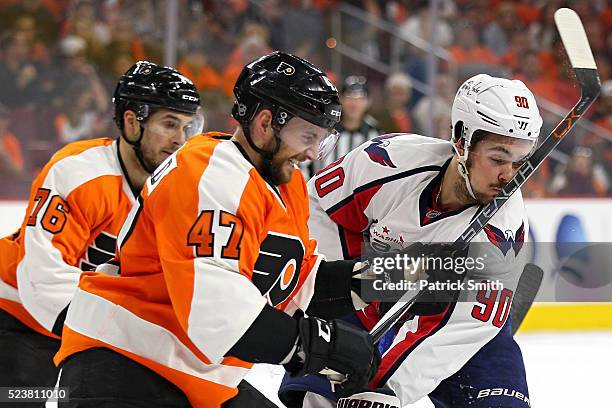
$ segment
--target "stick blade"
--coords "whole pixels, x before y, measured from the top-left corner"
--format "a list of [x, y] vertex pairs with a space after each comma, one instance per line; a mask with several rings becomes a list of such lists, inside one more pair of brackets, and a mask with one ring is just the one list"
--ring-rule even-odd
[[519, 280], [512, 303], [510, 314], [512, 329], [512, 336], [518, 331], [538, 292], [543, 278], [543, 270], [535, 264], [526, 264]]
[[554, 15], [555, 22], [571, 64], [574, 69], [578, 68], [597, 69], [593, 55], [582, 23], [578, 15], [574, 10], [567, 8], [559, 8]]

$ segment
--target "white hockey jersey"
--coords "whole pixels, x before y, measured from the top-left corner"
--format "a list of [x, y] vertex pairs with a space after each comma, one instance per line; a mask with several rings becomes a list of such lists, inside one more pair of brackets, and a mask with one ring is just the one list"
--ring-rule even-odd
[[[379, 137], [365, 143], [318, 173], [308, 184], [311, 213], [309, 224], [311, 236], [318, 241], [320, 251], [330, 259], [352, 259], [360, 256], [364, 239], [378, 252], [397, 251], [415, 242], [454, 242], [463, 232], [479, 209], [476, 205], [458, 211], [443, 212], [434, 205], [443, 174], [452, 157], [451, 142], [412, 134], [392, 134]], [[528, 234], [528, 223], [520, 191], [514, 194], [472, 242], [492, 243], [478, 247], [477, 253], [470, 249], [470, 257], [484, 256], [487, 260], [485, 269], [470, 278], [474, 281], [500, 281], [504, 290], [467, 291], [460, 298], [467, 299], [451, 305], [440, 315], [417, 317], [406, 322], [399, 330], [391, 346], [385, 353], [373, 386], [381, 386], [384, 382], [393, 389], [404, 405], [416, 401], [433, 391], [441, 381], [455, 373], [482, 347], [496, 335], [506, 322], [514, 289], [525, 262], [524, 241]], [[378, 317], [369, 316], [366, 309], [360, 317], [368, 329], [374, 326]]]

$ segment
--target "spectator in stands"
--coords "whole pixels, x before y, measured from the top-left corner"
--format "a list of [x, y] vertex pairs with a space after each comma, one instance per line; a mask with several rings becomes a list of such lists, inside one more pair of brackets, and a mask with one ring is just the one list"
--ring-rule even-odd
[[[84, 0], [0, 0], [0, 99], [11, 111], [11, 131], [18, 136], [30, 169], [48, 161], [48, 155], [57, 148], [57, 135], [63, 141], [81, 138], [90, 126], [104, 128], [105, 124], [91, 119], [107, 109], [108, 95], [114, 88], [115, 80], [139, 58], [162, 62], [162, 38], [166, 9], [153, 0], [135, 2]], [[255, 2], [244, 0], [187, 0], [179, 11], [178, 68], [209, 94], [207, 121], [214, 128], [230, 130], [236, 125], [226, 114], [226, 105], [233, 100], [232, 85], [243, 65], [273, 49], [282, 49], [305, 57], [325, 67], [328, 55], [324, 45], [329, 33], [328, 12], [342, 3], [337, 0], [262, 0]], [[448, 48], [460, 64], [459, 77], [474, 63], [484, 63], [493, 69], [510, 68], [514, 76], [523, 80], [535, 94], [565, 108], [574, 104], [578, 92], [554, 23], [554, 10], [569, 3], [565, 0], [442, 0], [439, 12], [439, 24], [435, 27], [438, 43]], [[427, 82], [427, 54], [412, 48], [402, 61], [404, 74], [395, 74], [386, 79], [384, 88], [369, 74], [369, 97], [383, 102], [368, 108], [383, 131], [428, 132], [430, 110], [435, 118], [431, 133], [447, 138], [444, 97], [431, 99], [411, 87], [410, 80]], [[585, 117], [607, 131], [612, 132], [612, 97], [606, 97], [606, 81], [610, 79], [612, 8], [610, 2], [581, 0], [570, 4], [583, 19], [603, 84], [601, 97]], [[423, 0], [344, 0], [375, 18], [385, 16], [405, 31], [430, 41], [432, 30], [429, 13], [430, 2]], [[608, 180], [612, 175], [612, 142], [578, 125], [573, 137], [564, 139], [558, 150], [571, 156], [577, 144], [591, 148], [593, 166], [606, 168]], [[384, 63], [390, 49], [385, 38], [369, 28], [368, 19], [351, 21], [345, 16], [343, 20], [342, 40], [373, 56], [382, 56]], [[550, 195], [551, 174], [558, 174], [557, 162], [551, 161], [548, 168], [528, 190], [532, 196]], [[560, 118], [543, 109], [544, 133], [551, 130]], [[83, 87], [82, 98], [71, 86], [72, 81]], [[220, 89], [221, 95], [211, 94], [210, 89]], [[62, 58], [54, 59], [57, 50]]]
[[384, 98], [378, 109], [372, 111], [372, 115], [377, 121], [382, 132], [387, 133], [394, 133], [396, 132], [409, 133], [413, 132], [413, 122], [410, 112], [408, 108], [412, 93], [412, 83], [408, 76], [403, 73], [395, 73], [386, 78], [384, 89]]
[[451, 85], [447, 74], [440, 74], [436, 79], [434, 83], [435, 91], [433, 96], [426, 96], [421, 98], [413, 110], [413, 115], [415, 122], [416, 133], [427, 135], [432, 135], [441, 139], [450, 140], [450, 133], [449, 124], [451, 121], [448, 115], [450, 111], [454, 95], [451, 95]]
[[108, 133], [107, 129], [111, 123], [105, 120], [107, 116], [106, 112], [108, 95], [106, 91], [98, 89], [100, 85], [93, 85], [76, 82], [68, 88], [64, 90], [65, 97], [60, 108], [60, 112], [55, 119], [55, 128], [60, 144], [65, 144], [80, 140], [89, 139], [106, 136]]
[[[416, 36], [431, 42], [432, 36], [433, 31], [431, 25], [430, 10], [428, 1], [419, 1], [412, 16], [408, 18], [406, 22], [400, 26], [400, 33], [407, 36]], [[446, 48], [450, 46], [453, 41], [453, 33], [449, 24], [440, 16], [435, 28], [436, 42], [439, 46]]]
[[184, 28], [185, 32], [179, 36], [179, 51], [183, 53], [196, 48], [202, 50], [208, 58], [209, 64], [218, 72], [222, 72], [226, 64], [227, 57], [232, 51], [235, 46], [235, 38], [227, 35], [221, 22], [212, 13], [204, 14], [199, 18], [191, 20], [186, 20]]
[[20, 18], [25, 16], [34, 19], [36, 30], [38, 34], [38, 39], [44, 42], [47, 46], [51, 46], [55, 44], [60, 33], [59, 26], [59, 18], [50, 9], [47, 3], [54, 3], [41, 0], [22, 0], [8, 6], [0, 7], [0, 32], [14, 30], [14, 25]]
[[158, 0], [139, 0], [137, 1], [124, 1], [121, 5], [121, 12], [131, 24], [135, 35], [148, 42], [157, 42], [163, 40], [165, 28], [166, 8], [161, 6]]
[[333, 5], [332, 1], [319, 1], [293, 0], [284, 2], [283, 8], [285, 23], [284, 35], [286, 43], [286, 47], [294, 54], [305, 58], [309, 61], [318, 66], [325, 66], [323, 57], [325, 48], [325, 40], [328, 33], [323, 22], [326, 18], [325, 9]]
[[39, 34], [38, 36], [35, 20], [29, 16], [20, 16], [14, 23], [14, 35], [18, 36], [22, 36], [27, 44], [28, 50], [28, 54], [32, 60], [41, 63], [48, 63], [49, 57], [49, 53], [46, 45], [41, 40]]
[[[227, 61], [228, 65], [239, 64], [246, 59], [243, 54], [245, 52], [242, 45], [252, 39], [257, 39], [269, 46], [270, 34], [265, 25], [250, 20], [243, 25], [240, 36], [238, 39], [238, 46], [234, 48], [228, 57]], [[249, 62], [248, 58], [245, 62]]]
[[[535, 23], [539, 19], [542, 10], [542, 6], [538, 1], [534, 0], [522, 0], [520, 1], [515, 1], [515, 10], [517, 17], [521, 22], [523, 26], [528, 26]], [[551, 3], [549, 1], [545, 3]]]
[[6, 106], [0, 105], [0, 178], [4, 180], [11, 180], [15, 181], [15, 176], [21, 176], [25, 174], [24, 169], [24, 162], [20, 143], [16, 136], [11, 131], [9, 128], [10, 124], [10, 112]]
[[476, 64], [493, 65], [498, 62], [498, 57], [489, 49], [481, 45], [477, 32], [473, 26], [469, 24], [462, 24], [458, 27], [457, 34], [457, 41], [449, 50], [458, 64]]
[[560, 0], [549, 0], [542, 8], [538, 17], [538, 19], [530, 24], [525, 31], [528, 33], [529, 39], [529, 44], [539, 50], [546, 50], [552, 48], [553, 42], [558, 33], [554, 21], [554, 12], [561, 7], [562, 1]]
[[514, 4], [509, 2], [504, 2], [499, 5], [495, 11], [495, 20], [488, 25], [484, 31], [483, 35], [485, 45], [492, 51], [498, 55], [503, 55], [507, 50], [510, 45], [510, 40], [514, 31], [522, 29], [520, 22], [517, 18], [514, 6]]
[[380, 51], [380, 46], [378, 40], [378, 31], [376, 26], [370, 23], [370, 21], [375, 21], [381, 18], [382, 12], [380, 2], [369, 0], [349, 0], [343, 2], [360, 8], [368, 15], [364, 18], [358, 18], [350, 14], [345, 14], [342, 19], [342, 28], [343, 30], [342, 41], [352, 48], [357, 50], [368, 57], [373, 59], [377, 59], [381, 58]]
[[286, 51], [287, 49], [287, 43], [285, 33], [288, 29], [284, 15], [281, 2], [280, 0], [261, 0], [261, 23], [265, 25], [270, 35], [269, 44], [273, 50]]
[[524, 198], [543, 198], [551, 195], [549, 183], [550, 185], [551, 172], [550, 168], [551, 166], [549, 160], [545, 160], [538, 168], [535, 173], [530, 176], [526, 182], [521, 188], [521, 192]]
[[136, 62], [132, 60], [131, 54], [124, 53], [116, 56], [113, 64], [110, 71], [101, 71], [100, 75], [102, 82], [104, 88], [109, 95], [113, 92], [116, 86], [116, 78], [120, 77], [126, 71]]
[[53, 105], [57, 107], [66, 106], [73, 102], [66, 95], [66, 90], [71, 89], [77, 84], [81, 87], [83, 93], [88, 93], [88, 98], [96, 111], [101, 112], [107, 111], [110, 107], [110, 98], [101, 81], [94, 66], [86, 59], [86, 43], [84, 39], [74, 36], [67, 36], [60, 43], [61, 62], [53, 74], [54, 90]]
[[[429, 2], [418, 0], [414, 6], [410, 8], [410, 12], [411, 16], [399, 27], [400, 33], [409, 37], [415, 36], [430, 42], [432, 41], [432, 35], [433, 31], [431, 25]], [[405, 56], [405, 71], [411, 78], [424, 83], [428, 81], [427, 74], [427, 54], [425, 51], [415, 47], [409, 47]], [[437, 24], [435, 28], [436, 42], [440, 47], [447, 48], [453, 43], [453, 32], [451, 27], [444, 18], [443, 13], [439, 13]], [[418, 89], [414, 89], [410, 103], [413, 108], [424, 95]]]
[[31, 107], [37, 100], [41, 99], [41, 92], [42, 86], [41, 81], [41, 73], [42, 69], [41, 65], [32, 59], [30, 53], [30, 45], [26, 34], [20, 31], [16, 31], [6, 36], [0, 43], [3, 58], [0, 61], [0, 84], [2, 84], [2, 90], [0, 93], [0, 102], [12, 109], [27, 107]]
[[121, 15], [116, 20], [112, 32], [112, 37], [110, 43], [105, 47], [100, 55], [96, 55], [94, 61], [104, 70], [111, 70], [116, 56], [122, 54], [129, 54], [134, 61], [143, 60], [148, 60], [154, 62], [160, 62], [162, 55], [161, 42], [153, 40], [146, 42], [135, 32], [132, 21], [125, 15]]
[[572, 196], [581, 196], [604, 195], [608, 192], [609, 186], [609, 179], [601, 165], [593, 162], [592, 151], [589, 147], [580, 146], [575, 148], [566, 166], [559, 166], [551, 184], [551, 191], [559, 195]]
[[223, 78], [223, 92], [229, 98], [233, 98], [233, 85], [236, 81], [244, 65], [264, 55], [268, 54], [271, 50], [267, 42], [268, 34], [264, 26], [254, 23], [249, 23], [243, 27], [243, 34], [240, 41], [229, 57], [227, 65], [224, 69], [222, 76]]
[[99, 15], [95, 2], [92, 0], [84, 0], [72, 4], [73, 7], [70, 10], [65, 25], [65, 31], [67, 35], [71, 35], [83, 38], [86, 42], [87, 57], [94, 61], [107, 51], [104, 49], [108, 46], [112, 38], [112, 33], [111, 28]]
[[239, 39], [244, 25], [250, 22], [260, 22], [259, 9], [248, 0], [213, 0], [212, 2], [214, 6], [212, 11], [214, 18], [220, 22], [225, 34], [231, 38], [235, 39]]
[[464, 22], [468, 22], [480, 36], [484, 31], [489, 23], [489, 18], [491, 3], [487, 0], [459, 0], [457, 6], [460, 12], [460, 14], [453, 20], [448, 21]]
[[[542, 69], [540, 57], [536, 51], [529, 50], [522, 57], [522, 62], [515, 78], [524, 82], [534, 94], [538, 98], [542, 98], [560, 105], [560, 102], [557, 91], [557, 82], [549, 77], [548, 72]], [[544, 118], [545, 122], [547, 119], [545, 116]]]
[[589, 44], [594, 55], [606, 55], [607, 49], [607, 44], [606, 40], [608, 40], [612, 33], [604, 31], [603, 24], [596, 19], [588, 20], [582, 17], [583, 21], [587, 21], [589, 23], [585, 23], [585, 31], [589, 40]]
[[205, 91], [209, 92], [210, 91], [221, 90], [222, 84], [222, 80], [221, 76], [208, 62], [208, 57], [200, 48], [192, 47], [185, 54], [179, 62], [178, 67], [179, 72], [191, 79], [196, 87], [200, 92]]
[[501, 57], [499, 61], [500, 66], [511, 71], [514, 77], [519, 74], [523, 64], [524, 64], [524, 58], [530, 51], [539, 49], [536, 45], [530, 42], [529, 32], [523, 30], [513, 32], [512, 36], [510, 46], [507, 50]]

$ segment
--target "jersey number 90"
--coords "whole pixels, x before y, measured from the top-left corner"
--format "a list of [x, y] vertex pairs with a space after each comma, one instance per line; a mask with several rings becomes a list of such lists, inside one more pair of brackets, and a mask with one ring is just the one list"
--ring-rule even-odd
[[[476, 294], [476, 299], [481, 305], [475, 305], [472, 310], [472, 317], [483, 322], [488, 322], [491, 318], [493, 316], [492, 324], [496, 327], [501, 328], [505, 323], [509, 313], [511, 305], [513, 294], [511, 290], [505, 288], [500, 291], [493, 289], [482, 289]], [[495, 309], [495, 314], [492, 313]], [[499, 301], [498, 298], [498, 292], [499, 294]]]

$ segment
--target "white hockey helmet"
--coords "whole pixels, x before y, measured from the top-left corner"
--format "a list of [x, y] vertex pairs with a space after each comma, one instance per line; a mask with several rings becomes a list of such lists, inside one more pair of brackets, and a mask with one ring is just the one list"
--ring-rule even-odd
[[[451, 114], [451, 125], [452, 133], [451, 140], [459, 161], [459, 170], [465, 180], [469, 193], [475, 198], [469, 179], [466, 163], [469, 154], [472, 138], [475, 131], [480, 130], [504, 136], [532, 141], [535, 149], [541, 126], [543, 122], [534, 96], [522, 81], [492, 77], [486, 74], [479, 74], [465, 81], [458, 90], [453, 103]], [[463, 137], [463, 154], [459, 153], [456, 142]]]

